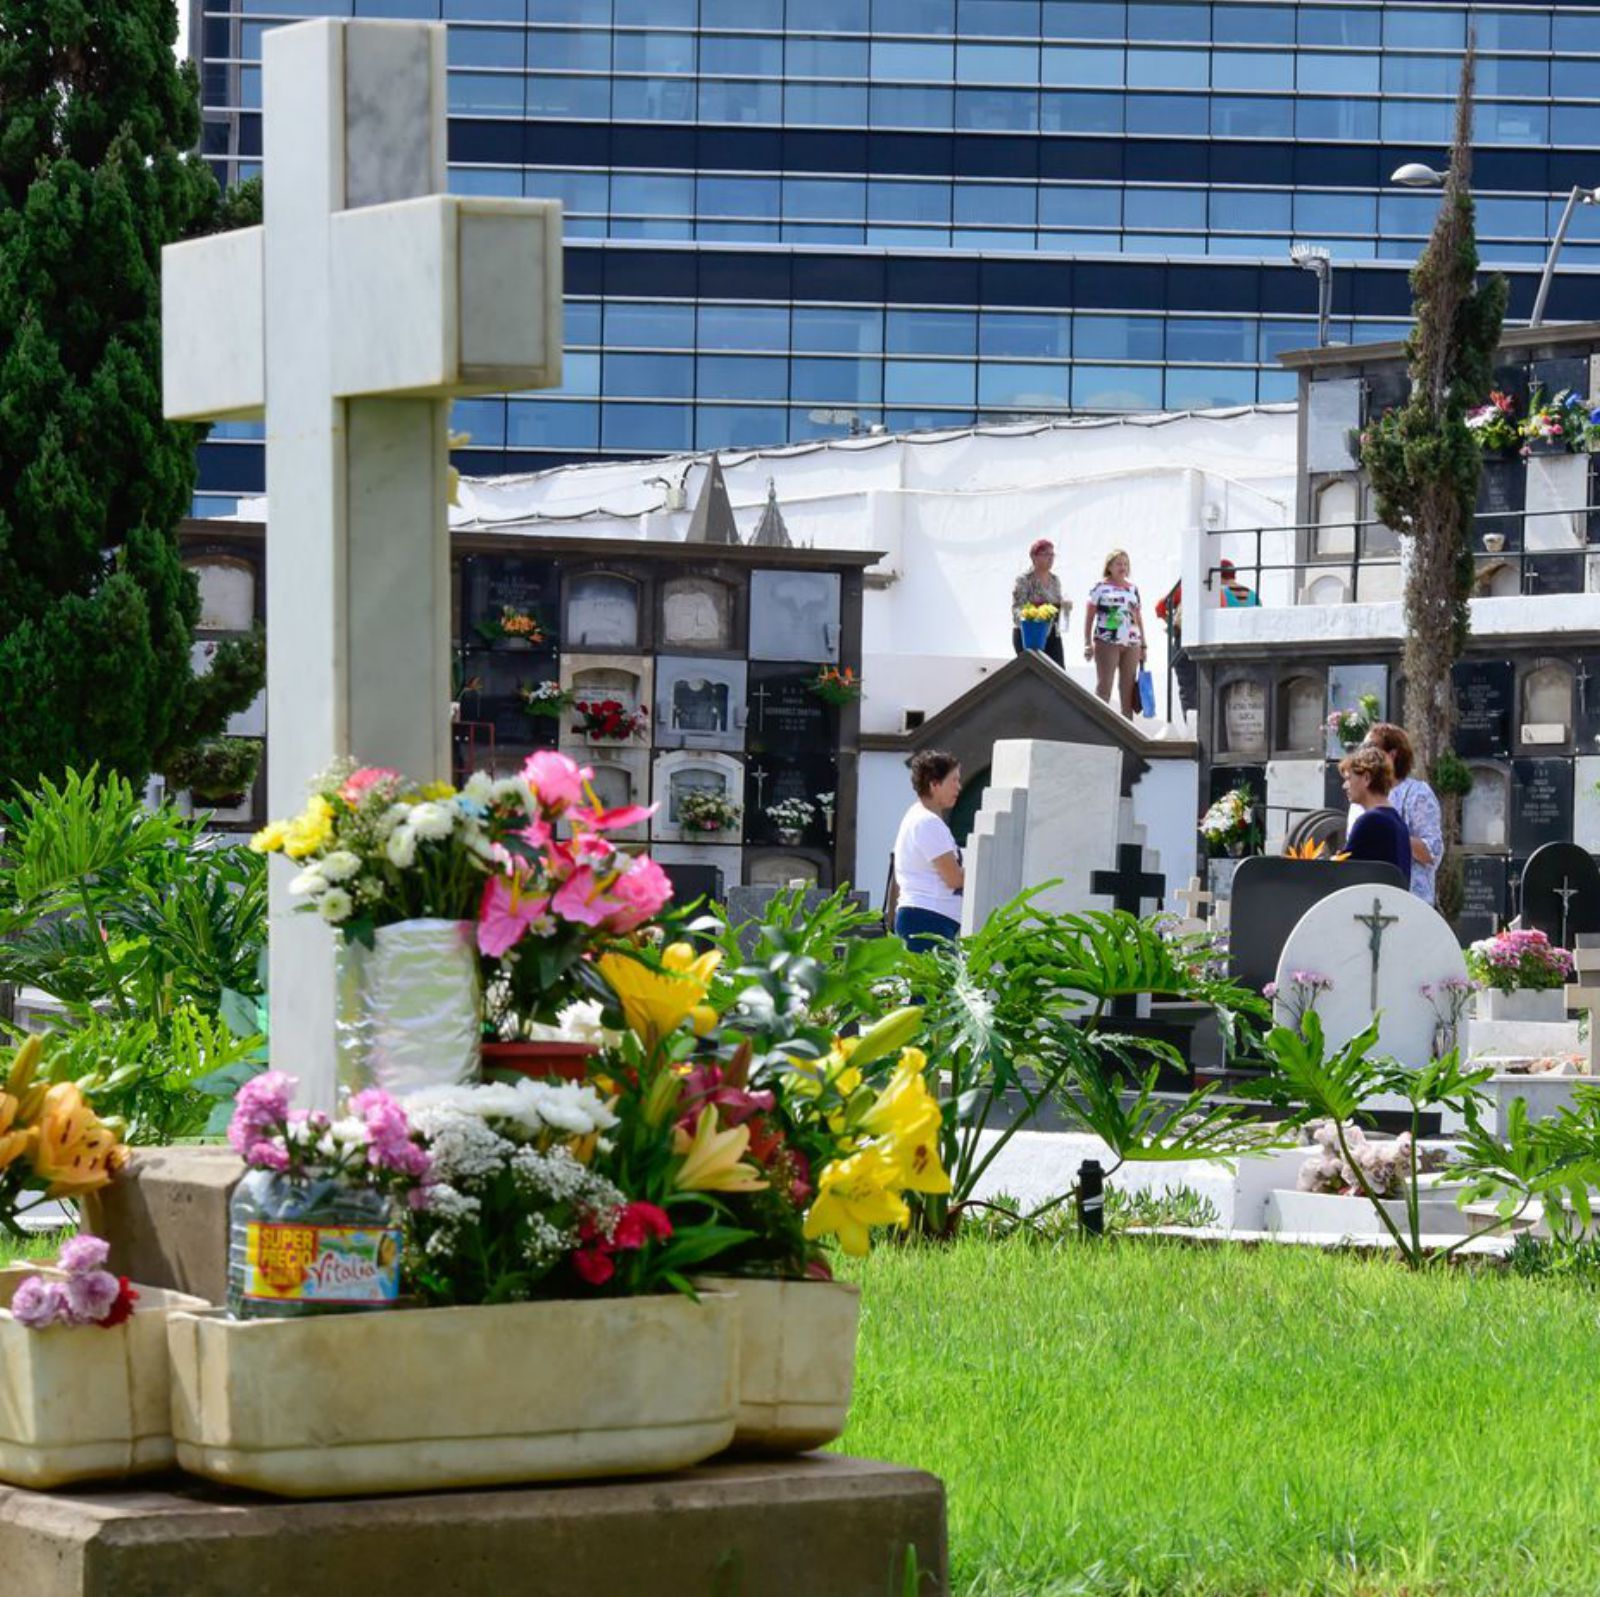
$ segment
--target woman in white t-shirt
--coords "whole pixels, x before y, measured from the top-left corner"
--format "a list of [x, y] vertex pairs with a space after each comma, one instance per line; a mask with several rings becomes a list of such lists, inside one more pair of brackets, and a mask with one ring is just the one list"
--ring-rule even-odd
[[923, 950], [939, 939], [952, 939], [959, 935], [964, 874], [959, 847], [944, 817], [959, 796], [961, 785], [960, 765], [952, 755], [938, 751], [920, 751], [910, 762], [911, 781], [918, 798], [900, 822], [895, 845], [894, 864], [897, 892], [895, 931], [914, 952]]
[[1103, 701], [1110, 702], [1113, 680], [1118, 679], [1118, 707], [1128, 719], [1135, 717], [1138, 699], [1137, 675], [1145, 659], [1144, 629], [1139, 591], [1131, 581], [1131, 563], [1125, 551], [1115, 549], [1105, 560], [1102, 579], [1089, 593], [1085, 620], [1084, 659], [1094, 661], [1097, 677], [1096, 693]]

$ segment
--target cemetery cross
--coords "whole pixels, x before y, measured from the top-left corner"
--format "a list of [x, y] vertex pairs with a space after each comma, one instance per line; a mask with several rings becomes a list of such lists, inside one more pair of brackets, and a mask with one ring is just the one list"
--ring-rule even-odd
[[1159, 904], [1165, 893], [1166, 879], [1163, 874], [1143, 871], [1143, 847], [1138, 844], [1121, 844], [1117, 851], [1117, 866], [1114, 871], [1094, 871], [1090, 878], [1090, 892], [1111, 895], [1114, 909], [1140, 916], [1145, 898], [1153, 899]]
[[[555, 386], [561, 379], [561, 208], [554, 202], [450, 196], [446, 191], [446, 32], [441, 24], [320, 19], [274, 29], [263, 38], [265, 225], [169, 246], [162, 253], [164, 413], [178, 420], [265, 417], [269, 506], [268, 641], [269, 806], [275, 816], [300, 810], [309, 780], [339, 758], [396, 768], [421, 781], [450, 776], [450, 597], [447, 414], [453, 396]], [[271, 874], [270, 1021], [274, 1064], [297, 1073], [309, 1104], [332, 1109], [335, 1092], [335, 963], [332, 935], [314, 916], [295, 915], [286, 887], [293, 868], [278, 858]]]
[[1378, 984], [1381, 943], [1387, 926], [1396, 922], [1399, 917], [1394, 915], [1385, 916], [1381, 912], [1381, 900], [1374, 897], [1371, 913], [1353, 916], [1356, 921], [1368, 926], [1370, 934], [1369, 946], [1371, 955], [1371, 1007], [1375, 1013], [1378, 1006]]
[[1579, 890], [1571, 885], [1571, 878], [1563, 875], [1561, 887], [1552, 890], [1555, 896], [1562, 901], [1560, 945], [1563, 949], [1568, 947], [1568, 925], [1571, 898], [1578, 895]]
[[1192, 876], [1187, 887], [1176, 892], [1173, 897], [1183, 906], [1185, 922], [1204, 926], [1205, 917], [1202, 911], [1214, 901], [1214, 895], [1202, 887], [1201, 879], [1197, 876]]

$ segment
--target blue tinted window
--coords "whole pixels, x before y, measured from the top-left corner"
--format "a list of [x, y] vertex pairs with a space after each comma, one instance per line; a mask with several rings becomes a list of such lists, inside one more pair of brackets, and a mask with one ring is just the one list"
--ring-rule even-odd
[[1584, 15], [1566, 14], [1557, 9], [1553, 18], [1553, 46], [1556, 51], [1573, 50], [1600, 54], [1600, 15]]
[[1154, 3], [1150, 0], [1130, 0], [1128, 7], [1128, 35], [1129, 39], [1175, 41], [1210, 41], [1210, 6], [1203, 4], [1174, 4]]
[[798, 82], [790, 81], [784, 87], [785, 122], [805, 126], [859, 126], [867, 123], [869, 115], [869, 96], [867, 86]]
[[1162, 368], [1100, 367], [1079, 364], [1072, 367], [1072, 403], [1075, 408], [1114, 411], [1160, 409], [1162, 402]]
[[1291, 52], [1216, 50], [1212, 56], [1212, 84], [1217, 89], [1266, 90], [1286, 90], [1294, 88], [1294, 60]]
[[1209, 101], [1202, 96], [1164, 95], [1127, 95], [1126, 117], [1128, 133], [1204, 135], [1209, 129]]
[[620, 120], [653, 120], [694, 122], [696, 113], [696, 85], [692, 80], [683, 78], [618, 78], [613, 80], [613, 104], [615, 117]]
[[1217, 4], [1212, 7], [1213, 38], [1219, 43], [1233, 43], [1292, 44], [1295, 39], [1295, 18], [1293, 7], [1252, 4]]
[[872, 28], [877, 33], [929, 33], [950, 35], [954, 27], [954, 0], [872, 0]]
[[1158, 317], [1140, 317], [1116, 315], [1095, 316], [1080, 314], [1075, 317], [1073, 330], [1074, 354], [1077, 359], [1122, 360], [1161, 360], [1163, 352], [1163, 321]]
[[876, 79], [951, 81], [954, 69], [954, 45], [929, 42], [914, 43], [874, 41], [871, 50], [871, 76]]
[[1036, 130], [1038, 126], [1038, 95], [1035, 91], [981, 90], [956, 90], [955, 101], [955, 127], [987, 131]]
[[[1454, 58], [1439, 56], [1421, 56], [1386, 53], [1382, 59], [1382, 86], [1385, 92], [1412, 94], [1453, 94], [1459, 82], [1460, 62]], [[1328, 87], [1348, 88], [1357, 86], [1339, 82]]]
[[692, 397], [694, 390], [694, 375], [691, 363], [676, 355], [638, 354], [607, 354], [604, 358], [603, 382], [606, 395], [653, 397]]
[[980, 317], [979, 352], [986, 357], [1064, 358], [1070, 354], [1070, 317], [1064, 313], [1030, 313], [986, 312]]
[[864, 243], [864, 229], [858, 224], [785, 222], [780, 230], [783, 241], [818, 245], [831, 244], [845, 244], [858, 245]]
[[783, 40], [776, 37], [747, 37], [707, 34], [702, 37], [700, 52], [700, 69], [703, 73], [730, 76], [779, 76], [783, 70]]
[[809, 38], [791, 38], [786, 41], [786, 71], [792, 76], [811, 77], [867, 77], [869, 68], [869, 46], [866, 40], [844, 40]]
[[784, 27], [783, 0], [700, 0], [700, 26], [707, 29], [780, 30]]
[[1384, 100], [1381, 110], [1382, 137], [1388, 141], [1403, 143], [1447, 144], [1450, 136], [1453, 107], [1447, 102]]
[[1380, 14], [1376, 8], [1357, 10], [1345, 8], [1306, 6], [1299, 11], [1299, 40], [1301, 44], [1326, 45], [1377, 46], [1380, 41]]
[[[506, 402], [503, 398], [456, 400], [451, 407], [449, 419], [449, 432], [469, 434], [472, 446], [503, 446], [506, 440]], [[220, 429], [214, 427], [211, 436], [215, 437]]]
[[702, 406], [696, 412], [696, 447], [700, 449], [720, 449], [757, 447], [787, 442], [788, 413], [784, 408], [755, 406]]
[[1211, 103], [1211, 130], [1216, 136], [1242, 138], [1286, 138], [1292, 136], [1294, 119], [1294, 101], [1289, 98], [1238, 97], [1216, 96]]
[[1298, 59], [1298, 79], [1300, 88], [1318, 93], [1376, 93], [1380, 85], [1380, 57], [1344, 53], [1327, 53], [1307, 51], [1301, 53]]
[[735, 123], [777, 123], [781, 121], [782, 85], [778, 81], [766, 82], [714, 81], [702, 79], [700, 83], [699, 112], [701, 121]]
[[1166, 358], [1170, 361], [1254, 362], [1256, 358], [1257, 332], [1255, 321], [1242, 318], [1204, 318], [1174, 317], [1167, 322]]
[[1037, 192], [1033, 185], [969, 184], [956, 184], [954, 199], [954, 221], [959, 225], [996, 226], [1034, 226], [1036, 221]]
[[511, 400], [509, 406], [506, 442], [510, 447], [538, 449], [592, 449], [599, 447], [599, 422], [600, 408], [598, 404], [537, 400]]
[[1478, 97], [1541, 97], [1550, 92], [1552, 63], [1541, 59], [1479, 57], [1476, 66], [1475, 92]]
[[1047, 187], [1040, 190], [1040, 225], [1071, 228], [1120, 226], [1122, 218], [1122, 189], [1110, 187], [1077, 186], [1073, 187]]
[[1120, 94], [1079, 92], [1044, 93], [1041, 97], [1041, 126], [1043, 130], [1081, 133], [1122, 132], [1124, 124], [1124, 96]]
[[619, 26], [631, 25], [655, 27], [694, 27], [698, 19], [698, 0], [615, 0], [615, 22]]
[[1379, 227], [1385, 233], [1416, 234], [1427, 233], [1431, 228], [1439, 207], [1439, 194], [1437, 190], [1411, 192], [1384, 192], [1379, 195]]
[[447, 30], [447, 59], [450, 65], [499, 67], [520, 69], [524, 64], [524, 31], [505, 29], [477, 29], [457, 27]]
[[[498, 20], [523, 21], [527, 13], [526, 0], [443, 0], [442, 13], [443, 20]], [[326, 15], [336, 14], [337, 7], [318, 6], [318, 13]]]
[[1259, 335], [1260, 360], [1273, 362], [1286, 351], [1315, 347], [1317, 339], [1317, 327], [1315, 321], [1295, 322], [1262, 322]]
[[692, 445], [693, 407], [688, 405], [664, 405], [607, 403], [603, 409], [602, 442], [607, 449], [632, 450], [643, 452], [688, 450]]
[[789, 309], [784, 306], [702, 304], [699, 310], [699, 345], [705, 350], [787, 350], [789, 341]]
[[1292, 197], [1288, 193], [1224, 190], [1213, 190], [1210, 199], [1210, 226], [1215, 229], [1264, 232], [1289, 229], [1291, 225]]
[[1173, 230], [1192, 227], [1203, 230], [1206, 224], [1206, 190], [1144, 189], [1130, 187], [1126, 193], [1124, 204], [1124, 226], [1131, 228], [1157, 228]]
[[1040, 24], [1040, 0], [958, 0], [958, 33], [969, 36], [1037, 36]]
[[547, 392], [580, 397], [590, 397], [598, 394], [600, 378], [600, 355], [592, 353], [568, 353], [563, 356], [561, 385]]
[[1063, 409], [1068, 405], [1068, 368], [1063, 365], [986, 363], [979, 367], [978, 400], [979, 408], [1024, 411]]
[[[1569, 223], [1568, 238], [1573, 241], [1582, 238], [1600, 238], [1600, 207], [1580, 204], [1574, 208]], [[1566, 203], [1566, 196], [1549, 201], [1548, 217], [1550, 234], [1554, 232]]]
[[[1477, 46], [1480, 51], [1511, 50], [1548, 50], [1551, 38], [1551, 24], [1549, 15], [1532, 9], [1522, 10], [1488, 11], [1475, 9], [1473, 16]], [[1486, 63], [1479, 57], [1480, 70]]]
[[940, 182], [915, 183], [878, 180], [871, 183], [868, 191], [867, 212], [869, 219], [876, 221], [929, 222], [950, 222], [952, 199], [950, 184]]
[[[1257, 372], [1257, 402], [1263, 404], [1295, 401], [1298, 396], [1298, 378], [1296, 373], [1289, 371], [1264, 370]], [[1316, 342], [1314, 334], [1309, 343], [1314, 347]]]
[[1480, 236], [1543, 237], [1546, 227], [1547, 203], [1542, 199], [1507, 199], [1479, 198], [1476, 202], [1477, 231]]
[[611, 64], [611, 35], [606, 32], [573, 30], [535, 32], [529, 39], [529, 64], [542, 70], [559, 71], [608, 71]]
[[581, 23], [608, 27], [613, 21], [612, 0], [527, 0], [527, 18], [533, 22]]
[[887, 403], [903, 405], [973, 405], [976, 366], [970, 362], [944, 361], [899, 361], [891, 359], [885, 362], [885, 397]]
[[1549, 136], [1548, 107], [1542, 105], [1501, 102], [1482, 102], [1477, 108], [1479, 113], [1475, 126], [1477, 137], [1486, 143], [1531, 145], [1547, 143]]
[[659, 74], [693, 73], [696, 64], [695, 35], [683, 33], [634, 33], [620, 32], [614, 35], [613, 62], [615, 70]]
[[1374, 101], [1301, 97], [1296, 104], [1296, 134], [1303, 139], [1337, 140], [1372, 142], [1378, 137], [1378, 103]]
[[787, 357], [726, 355], [702, 355], [698, 360], [698, 394], [701, 399], [782, 399], [787, 397], [788, 379]]
[[1256, 373], [1254, 369], [1196, 369], [1170, 368], [1166, 374], [1165, 403], [1168, 409], [1208, 409], [1254, 404], [1256, 396]]
[[953, 98], [951, 89], [931, 88], [906, 87], [875, 87], [870, 91], [871, 121], [874, 126], [899, 127], [948, 127], [952, 124]]
[[492, 74], [451, 71], [448, 77], [448, 105], [451, 112], [486, 115], [507, 114], [521, 115], [524, 108], [524, 78], [519, 74]]
[[1600, 106], [1564, 105], [1558, 104], [1553, 107], [1552, 142], [1559, 145], [1592, 146], [1600, 143]]
[[522, 197], [522, 174], [517, 169], [495, 169], [451, 166], [448, 172], [448, 189], [453, 194], [507, 197]]
[[568, 348], [578, 345], [598, 345], [600, 341], [601, 317], [601, 305], [596, 302], [582, 302], [567, 300], [564, 306], [564, 339]]
[[1030, 45], [1008, 44], [973, 44], [963, 43], [958, 46], [956, 76], [963, 83], [1017, 84], [1037, 82], [1039, 73], [1039, 47]]
[[794, 350], [868, 354], [880, 352], [883, 347], [883, 314], [881, 310], [837, 307], [797, 307], [793, 310], [792, 341]]
[[614, 300], [606, 303], [604, 318], [606, 344], [611, 347], [635, 345], [647, 348], [693, 348], [695, 343], [695, 308], [691, 305], [620, 301]]
[[789, 0], [787, 25], [790, 30], [809, 28], [853, 32], [867, 32], [870, 26], [870, 0]]
[[968, 311], [944, 310], [908, 310], [891, 308], [887, 313], [887, 349], [892, 354], [926, 354], [971, 355], [976, 353], [976, 313]]
[[1208, 82], [1209, 58], [1205, 51], [1130, 48], [1127, 53], [1127, 85], [1132, 88], [1204, 88]]
[[1384, 11], [1383, 42], [1388, 48], [1428, 48], [1435, 49], [1458, 48], [1465, 44], [1465, 18], [1462, 10], [1424, 10], [1407, 7], [1387, 6]]
[[1042, 16], [1042, 32], [1048, 38], [1073, 38], [1123, 39], [1126, 29], [1126, 6], [1121, 3], [1095, 3], [1091, 0], [1044, 0]]
[[869, 225], [866, 230], [866, 241], [868, 245], [896, 250], [949, 247], [950, 242], [949, 229], [885, 225]]
[[657, 176], [618, 172], [612, 180], [611, 208], [614, 212], [679, 216], [694, 215], [694, 178], [687, 176]]
[[732, 177], [701, 177], [698, 181], [698, 213], [707, 217], [732, 217], [745, 216], [776, 219], [780, 213], [780, 181], [776, 178]]
[[1559, 98], [1600, 98], [1600, 60], [1558, 59], [1552, 63], [1552, 91]]
[[797, 358], [792, 363], [791, 380], [791, 397], [797, 401], [815, 404], [878, 404], [882, 398], [882, 362], [876, 359]]
[[783, 182], [783, 213], [785, 217], [862, 219], [865, 215], [866, 183], [857, 181], [820, 179], [786, 178]]
[[1295, 195], [1295, 228], [1302, 233], [1332, 232], [1353, 233], [1372, 231], [1375, 226], [1375, 196], [1370, 194], [1333, 194], [1302, 191]]
[[583, 119], [608, 119], [610, 115], [610, 79], [603, 77], [587, 78], [530, 76], [527, 80], [527, 108], [530, 115], [558, 117], [565, 116]]
[[736, 221], [722, 221], [702, 220], [695, 225], [695, 238], [702, 240], [743, 243], [760, 242], [778, 243], [781, 236], [780, 228], [776, 222], [767, 223], [750, 220]]
[[1073, 85], [1077, 84], [1122, 87], [1125, 55], [1122, 49], [1097, 46], [1046, 46], [1043, 51], [1041, 82], [1048, 84]]

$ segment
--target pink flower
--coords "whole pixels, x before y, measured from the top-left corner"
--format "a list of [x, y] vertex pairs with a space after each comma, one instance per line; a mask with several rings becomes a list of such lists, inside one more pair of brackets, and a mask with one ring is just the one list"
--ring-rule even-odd
[[60, 1267], [72, 1275], [103, 1268], [109, 1253], [109, 1243], [90, 1234], [81, 1234], [66, 1241], [61, 1248], [58, 1261]]
[[605, 923], [617, 906], [607, 894], [604, 883], [588, 865], [578, 867], [558, 889], [550, 901], [550, 908], [564, 920], [597, 928]]
[[686, 1078], [686, 1102], [689, 1106], [683, 1118], [689, 1130], [698, 1118], [701, 1108], [708, 1103], [719, 1109], [721, 1122], [729, 1127], [746, 1123], [758, 1114], [773, 1112], [776, 1106], [775, 1094], [770, 1090], [754, 1091], [725, 1084], [722, 1069], [713, 1063], [694, 1066]]
[[241, 1150], [241, 1156], [249, 1168], [269, 1170], [282, 1173], [289, 1169], [290, 1159], [285, 1143], [280, 1136], [262, 1139]]
[[599, 832], [619, 830], [641, 823], [655, 813], [659, 806], [627, 805], [608, 810], [594, 809], [580, 811], [573, 817], [574, 821]]
[[551, 825], [544, 820], [534, 819], [514, 834], [532, 848], [543, 848], [550, 842], [554, 834]]
[[653, 918], [672, 898], [672, 884], [664, 870], [648, 855], [640, 855], [613, 882], [610, 890], [617, 907], [607, 924], [607, 930], [619, 934], [631, 931]]
[[421, 1180], [430, 1172], [431, 1160], [427, 1152], [412, 1140], [412, 1131], [405, 1110], [396, 1100], [380, 1089], [368, 1089], [350, 1098], [350, 1110], [365, 1121], [370, 1140], [366, 1157], [370, 1166]]
[[522, 877], [493, 876], [486, 882], [479, 912], [477, 938], [480, 953], [499, 959], [526, 933], [531, 923], [545, 915], [550, 906], [548, 895], [527, 892]]
[[296, 1079], [282, 1071], [267, 1071], [241, 1085], [235, 1100], [235, 1110], [228, 1128], [228, 1141], [235, 1151], [248, 1159], [248, 1149], [281, 1131], [289, 1117], [289, 1099]]
[[370, 789], [382, 783], [392, 781], [399, 784], [402, 775], [392, 768], [364, 767], [353, 772], [340, 788], [340, 796], [348, 804], [356, 806]]
[[579, 765], [568, 756], [552, 750], [539, 750], [529, 756], [523, 768], [523, 775], [545, 809], [558, 814], [570, 806], [575, 806], [584, 798], [586, 785], [593, 775], [592, 768]]
[[627, 1203], [618, 1219], [612, 1236], [612, 1248], [619, 1250], [633, 1250], [641, 1247], [651, 1240], [667, 1240], [673, 1233], [673, 1226], [667, 1213], [656, 1205], [641, 1201]]
[[117, 1277], [103, 1270], [95, 1269], [71, 1278], [64, 1286], [64, 1296], [73, 1321], [80, 1324], [99, 1324], [109, 1315], [119, 1296], [119, 1282]]
[[70, 1311], [67, 1306], [63, 1284], [36, 1276], [29, 1276], [19, 1284], [12, 1297], [10, 1310], [17, 1323], [30, 1330], [42, 1330], [58, 1324], [70, 1324]]

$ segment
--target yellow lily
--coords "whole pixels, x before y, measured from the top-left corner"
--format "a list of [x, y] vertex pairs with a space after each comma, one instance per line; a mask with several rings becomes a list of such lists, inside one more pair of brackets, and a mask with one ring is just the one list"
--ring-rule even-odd
[[253, 835], [249, 844], [250, 850], [257, 853], [268, 854], [282, 851], [287, 840], [290, 824], [280, 819], [269, 823]]
[[932, 1194], [949, 1193], [952, 1184], [939, 1159], [938, 1137], [942, 1121], [940, 1107], [926, 1084], [926, 1057], [921, 1049], [904, 1049], [895, 1070], [883, 1092], [859, 1124], [864, 1132], [882, 1137], [900, 1172], [901, 1185], [911, 1190]]
[[742, 1162], [749, 1145], [750, 1131], [747, 1125], [718, 1130], [716, 1110], [708, 1106], [698, 1115], [692, 1136], [680, 1126], [675, 1130], [674, 1151], [686, 1161], [677, 1174], [675, 1184], [679, 1189], [689, 1191], [752, 1192], [765, 1190], [768, 1184], [752, 1167]]
[[5, 1080], [5, 1090], [19, 1099], [32, 1082], [42, 1053], [43, 1037], [38, 1034], [32, 1034], [20, 1045], [14, 1057]]
[[870, 1247], [870, 1230], [876, 1226], [906, 1226], [910, 1217], [908, 1207], [896, 1189], [900, 1174], [896, 1160], [876, 1143], [824, 1167], [819, 1177], [818, 1194], [804, 1222], [804, 1236], [810, 1240], [836, 1233], [845, 1252], [854, 1257], [866, 1256]]
[[301, 815], [287, 825], [282, 849], [290, 858], [299, 859], [308, 856], [326, 845], [332, 838], [334, 813], [330, 802], [320, 795], [314, 795]]
[[50, 1183], [47, 1194], [51, 1197], [75, 1196], [105, 1186], [126, 1156], [114, 1132], [91, 1110], [74, 1084], [60, 1083], [51, 1086], [45, 1094], [33, 1156], [34, 1173]]
[[18, 1158], [28, 1154], [37, 1134], [28, 1128], [16, 1126], [20, 1104], [18, 1099], [8, 1092], [0, 1091], [0, 1173]]
[[651, 1048], [680, 1025], [705, 1000], [711, 977], [720, 961], [721, 953], [714, 951], [696, 958], [688, 944], [673, 944], [664, 951], [660, 970], [626, 954], [607, 953], [598, 962], [600, 973], [618, 997], [630, 1028]]

